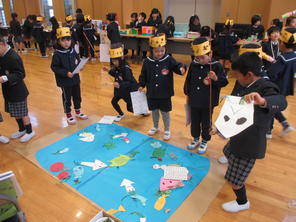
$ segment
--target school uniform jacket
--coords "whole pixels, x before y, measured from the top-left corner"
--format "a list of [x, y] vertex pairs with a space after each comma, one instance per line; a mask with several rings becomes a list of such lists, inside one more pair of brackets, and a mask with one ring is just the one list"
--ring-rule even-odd
[[219, 80], [216, 81], [212, 80], [212, 107], [217, 106], [219, 102], [220, 89], [228, 84], [228, 81], [224, 73], [223, 67], [219, 62], [215, 61], [205, 65], [200, 64], [194, 60], [191, 64], [185, 81], [184, 88], [184, 92], [189, 98], [189, 105], [196, 108], [209, 108], [210, 102], [210, 86], [203, 83], [203, 80], [207, 77], [210, 70], [210, 64], [213, 70], [216, 74]]
[[269, 129], [271, 120], [276, 112], [282, 111], [287, 107], [287, 103], [283, 95], [279, 95], [279, 90], [277, 86], [273, 83], [265, 79], [261, 78], [252, 84], [248, 87], [244, 88], [241, 92], [241, 96], [247, 95], [252, 92], [256, 92], [266, 99], [266, 106], [267, 107], [263, 108], [257, 105], [254, 106], [254, 124], [246, 129], [240, 133], [230, 138], [230, 148], [231, 152], [237, 157], [252, 159], [261, 159], [265, 157], [266, 149], [266, 134]]
[[44, 29], [42, 25], [42, 24], [37, 23], [35, 22], [33, 26], [32, 33], [32, 34], [36, 41], [37, 42], [39, 43], [47, 41], [46, 40], [46, 36], [43, 30]]
[[219, 33], [216, 39], [215, 41], [214, 39], [214, 43], [216, 50], [216, 54], [219, 58], [224, 59], [231, 59], [231, 56], [234, 51], [234, 46], [235, 44], [239, 39], [235, 33], [233, 32], [227, 33], [221, 32], [223, 33]]
[[247, 27], [247, 37], [249, 37], [253, 35], [257, 36], [256, 35], [258, 36], [256, 37], [260, 40], [262, 40], [264, 36], [264, 27], [261, 25], [257, 26], [259, 27], [255, 27], [251, 25], [250, 25], [248, 29]]
[[154, 99], [167, 99], [174, 95], [174, 87], [173, 72], [181, 75], [180, 69], [183, 65], [175, 60], [174, 58], [169, 55], [165, 55], [164, 57], [159, 60], [151, 59], [153, 58], [148, 57], [144, 60], [141, 72], [139, 79], [139, 85], [144, 88], [145, 86], [147, 89], [147, 98]]
[[86, 24], [83, 26], [83, 30], [84, 34], [85, 34], [84, 38], [87, 43], [88, 43], [87, 39], [85, 37], [86, 36], [91, 43], [94, 43], [96, 39], [95, 34], [96, 31], [93, 24], [89, 23], [91, 24]]
[[112, 22], [107, 25], [107, 35], [112, 44], [118, 43], [122, 42], [121, 39], [120, 35], [119, 30], [118, 24], [116, 22]]
[[80, 83], [80, 79], [79, 74], [75, 74], [72, 79], [67, 76], [68, 71], [69, 72], [73, 72], [77, 65], [79, 64], [80, 60], [79, 56], [74, 49], [75, 48], [64, 49], [60, 46], [56, 49], [52, 58], [51, 68], [55, 75], [57, 86], [62, 87], [70, 87], [72, 86]]
[[153, 26], [157, 28], [161, 23], [162, 25], [162, 19], [159, 17], [156, 18], [156, 20], [152, 20], [154, 19], [151, 17], [148, 19], [147, 25], [148, 23], [148, 26]]
[[[83, 39], [84, 39], [83, 30], [83, 25], [81, 24], [76, 24], [78, 23], [74, 24], [72, 30], [73, 30], [72, 35], [73, 38], [74, 37], [74, 40], [80, 42], [78, 43], [82, 43]], [[76, 34], [73, 36], [73, 31]]]
[[72, 26], [68, 24], [67, 23], [65, 27], [68, 27], [70, 29], [71, 33], [71, 37], [74, 44], [77, 44], [75, 43], [79, 40], [78, 39], [76, 31], [76, 28], [73, 24]]
[[122, 98], [128, 97], [130, 96], [130, 92], [136, 91], [138, 89], [138, 85], [136, 80], [133, 75], [131, 68], [127, 65], [126, 65], [122, 68], [114, 68], [109, 71], [109, 74], [113, 77], [115, 78], [115, 82], [118, 82], [120, 87], [119, 88], [115, 88], [114, 86], [114, 96], [119, 97], [124, 97]]
[[201, 25], [199, 24], [200, 25], [189, 24], [189, 32], [201, 32]]
[[[262, 42], [262, 51], [266, 53], [268, 55], [274, 58], [275, 59], [277, 59], [280, 54], [279, 47], [279, 43], [275, 44], [273, 43], [269, 40], [268, 42]], [[263, 60], [263, 63], [266, 70], [268, 70], [272, 64], [273, 63], [266, 61], [268, 60]]]
[[288, 52], [283, 54], [279, 56], [276, 62], [277, 63], [272, 64], [269, 70], [268, 69], [268, 73], [272, 81], [278, 85], [280, 89], [280, 93], [285, 96], [292, 95], [294, 95], [294, 78], [296, 71], [296, 51], [291, 51], [293, 52]]
[[136, 24], [136, 28], [138, 28], [138, 29], [143, 27], [141, 26], [147, 26], [147, 23], [145, 21], [139, 22], [137, 20]]
[[8, 81], [2, 84], [2, 88], [3, 96], [6, 101], [13, 102], [20, 102], [25, 100], [29, 94], [29, 92], [25, 84], [23, 79], [25, 78], [25, 72], [22, 60], [20, 57], [13, 49], [9, 49], [5, 55], [4, 56], [0, 56], [0, 76], [6, 76]]

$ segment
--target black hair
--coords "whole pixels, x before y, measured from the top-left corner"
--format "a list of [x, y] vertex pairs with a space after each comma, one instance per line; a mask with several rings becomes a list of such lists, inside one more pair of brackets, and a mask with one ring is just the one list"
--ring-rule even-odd
[[[214, 30], [213, 30], [208, 26], [202, 26], [201, 31], [201, 37], [209, 37], [214, 38], [215, 36]], [[211, 37], [210, 35], [211, 33]]]
[[37, 17], [34, 13], [33, 15], [31, 15], [32, 20], [35, 21], [36, 21]]
[[13, 20], [17, 20], [16, 19], [18, 16], [18, 14], [14, 12], [10, 14], [12, 15], [11, 16]]
[[279, 27], [277, 28], [282, 29], [282, 27], [283, 23], [279, 20], [281, 19], [276, 18], [272, 20], [272, 24], [276, 27]]
[[205, 37], [201, 37], [194, 39], [195, 40], [191, 43], [194, 45], [200, 44], [205, 42], [209, 40]]
[[164, 24], [175, 24], [175, 20], [173, 16], [168, 16], [165, 21]]
[[77, 8], [76, 10], [76, 14], [82, 14], [83, 12], [81, 8]]
[[107, 20], [113, 22], [111, 21], [115, 21], [116, 17], [116, 13], [108, 13], [106, 16], [106, 18]]
[[270, 27], [267, 31], [268, 36], [269, 36], [274, 32], [280, 32], [281, 31], [279, 27], [275, 26]]
[[[296, 43], [293, 42], [296, 42], [296, 38], [295, 40], [293, 35], [286, 44], [286, 42], [283, 42], [286, 48], [295, 50], [296, 46]], [[287, 29], [284, 29], [292, 34], [296, 33], [296, 28], [285, 28]]]
[[152, 14], [159, 14], [159, 16], [158, 16], [161, 20], [162, 18], [162, 16], [160, 12], [157, 8], [153, 8], [151, 11], [149, 18], [152, 18]]
[[232, 64], [232, 70], [234, 70], [238, 71], [244, 75], [245, 76], [246, 76], [248, 72], [252, 72], [255, 76], [260, 76], [261, 74], [262, 65], [262, 61], [258, 54], [255, 52], [246, 52], [239, 56]]
[[84, 16], [81, 14], [77, 14], [76, 18], [76, 22], [79, 23], [84, 23]]
[[4, 28], [0, 28], [0, 42], [7, 44], [9, 32], [8, 33], [8, 29]]
[[54, 16], [49, 19], [49, 20], [52, 24], [54, 26], [59, 26], [58, 22], [55, 16]]
[[142, 16], [144, 19], [145, 20], [147, 16], [146, 17], [146, 13], [142, 12], [138, 14], [140, 15], [138, 16]]
[[199, 15], [194, 14], [196, 15], [191, 16], [189, 20], [189, 25], [192, 24], [194, 24], [195, 19], [196, 19], [200, 21], [200, 20], [198, 16]]
[[131, 13], [130, 17], [132, 18], [136, 18], [137, 20], [138, 14], [139, 13], [134, 12], [132, 13]]
[[261, 21], [262, 20], [260, 16], [259, 15], [256, 15], [252, 16], [251, 20], [251, 24], [254, 25], [259, 21]]
[[294, 18], [295, 20], [296, 18], [296, 16], [289, 16], [286, 21], [286, 22], [285, 26], [289, 26]]

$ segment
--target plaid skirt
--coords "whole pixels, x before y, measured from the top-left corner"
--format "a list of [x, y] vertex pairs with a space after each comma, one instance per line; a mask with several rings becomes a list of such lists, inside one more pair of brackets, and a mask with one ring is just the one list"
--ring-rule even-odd
[[256, 159], [251, 159], [238, 157], [234, 156], [235, 155], [230, 152], [230, 145], [231, 144], [227, 143], [224, 148], [223, 151], [225, 155], [228, 160], [228, 167], [225, 175], [225, 179], [230, 183], [236, 186], [243, 186], [243, 185], [255, 164]]
[[28, 116], [28, 111], [27, 100], [23, 100], [25, 101], [17, 102], [11, 102], [5, 101], [5, 112], [9, 113], [11, 117], [23, 117]]

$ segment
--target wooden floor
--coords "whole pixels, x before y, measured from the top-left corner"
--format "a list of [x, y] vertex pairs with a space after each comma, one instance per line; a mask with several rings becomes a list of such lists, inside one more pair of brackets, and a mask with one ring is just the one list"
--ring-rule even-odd
[[[296, 214], [296, 208], [288, 208], [288, 202], [296, 197], [296, 150], [295, 131], [283, 139], [277, 136], [281, 129], [276, 121], [274, 133], [274, 138], [268, 142], [268, 151], [265, 159], [257, 161], [254, 169], [247, 181], [247, 190], [249, 199], [251, 203], [251, 210], [234, 214], [225, 213], [220, 207], [223, 202], [233, 200], [234, 195], [229, 185], [224, 186], [210, 206], [207, 212], [199, 221], [248, 222], [275, 222], [290, 218], [295, 220]], [[22, 207], [26, 213], [29, 222], [72, 222], [77, 221], [84, 222], [88, 221], [97, 213], [99, 209], [86, 200], [59, 183], [44, 171], [13, 150], [20, 145], [18, 141], [12, 141], [7, 145], [0, 145], [0, 172], [11, 170], [15, 172], [25, 192], [24, 196], [20, 199]], [[62, 110], [61, 91], [56, 86], [54, 76], [50, 68], [51, 59], [40, 58], [36, 52], [31, 52], [22, 56], [26, 70], [26, 82], [30, 91], [29, 102], [30, 116], [34, 129], [37, 133], [35, 140], [67, 126], [66, 120]], [[102, 64], [98, 62], [93, 62], [88, 64], [81, 74], [82, 87], [83, 111], [89, 115], [115, 115], [110, 102], [113, 94], [112, 79], [102, 69]], [[170, 143], [183, 147], [190, 141], [189, 128], [184, 127], [185, 117], [183, 109], [185, 98], [182, 91], [185, 77], [175, 75], [175, 96], [173, 100], [173, 110], [171, 114], [172, 136]], [[120, 124], [144, 133], [152, 126], [151, 117], [141, 118], [129, 114]], [[210, 143], [206, 156], [216, 158], [220, 156], [225, 142], [215, 136]], [[16, 122], [6, 114], [4, 114], [5, 122], [0, 124], [0, 133], [7, 136], [17, 130]], [[292, 111], [296, 109], [296, 97], [288, 97], [289, 106], [285, 113], [290, 123], [296, 127], [296, 119]], [[222, 90], [222, 95], [228, 94], [232, 88], [235, 79], [229, 77], [230, 84]], [[140, 65], [131, 65], [137, 79], [141, 69]], [[190, 56], [175, 56], [179, 60], [188, 64], [190, 60]], [[1, 110], [3, 114], [3, 100], [1, 96]], [[214, 120], [216, 117], [219, 109], [215, 109]], [[161, 140], [162, 133], [158, 136]]]

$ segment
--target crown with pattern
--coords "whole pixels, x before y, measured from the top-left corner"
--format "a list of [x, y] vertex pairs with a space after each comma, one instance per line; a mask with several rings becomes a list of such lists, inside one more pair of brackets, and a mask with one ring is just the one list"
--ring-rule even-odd
[[193, 44], [191, 45], [192, 47], [193, 52], [194, 56], [201, 56], [206, 54], [210, 52], [211, 50], [211, 48], [209, 40], [208, 40], [204, 42], [199, 44]]
[[161, 34], [157, 36], [154, 36], [150, 37], [149, 42], [150, 46], [154, 48], [161, 47], [166, 45], [166, 39], [165, 34]]
[[84, 18], [85, 21], [88, 22], [92, 20], [90, 15], [85, 15]]
[[73, 16], [71, 15], [70, 15], [65, 18], [66, 22], [69, 22], [73, 20]]
[[234, 20], [232, 19], [226, 19], [225, 24], [224, 22], [225, 26], [229, 26], [227, 25], [232, 26], [233, 26], [234, 22]]
[[56, 30], [56, 35], [57, 39], [59, 39], [65, 37], [71, 37], [71, 35], [70, 28], [66, 27], [61, 27]]
[[37, 16], [36, 18], [36, 22], [37, 21], [41, 22], [45, 19], [41, 16]]
[[[260, 58], [265, 59], [265, 60], [269, 57], [266, 53], [262, 51], [262, 49], [261, 45], [257, 44], [255, 44], [261, 47], [255, 48], [244, 48], [242, 45], [239, 50], [239, 55], [241, 55], [247, 52], [256, 52]], [[251, 43], [254, 44], [256, 43]]]
[[292, 37], [294, 39], [293, 42], [290, 43], [295, 44], [296, 44], [296, 33], [293, 34], [285, 29], [281, 31], [281, 41], [285, 43], [288, 43], [290, 41], [292, 41]]
[[109, 50], [110, 58], [119, 58], [123, 56], [123, 48], [119, 47], [121, 48], [117, 48], [111, 49]]

